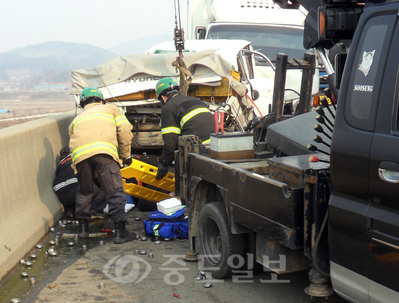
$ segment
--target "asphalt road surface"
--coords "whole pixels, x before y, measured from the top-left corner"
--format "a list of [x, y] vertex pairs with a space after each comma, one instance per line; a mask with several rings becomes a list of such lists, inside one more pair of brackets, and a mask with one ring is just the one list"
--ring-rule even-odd
[[[109, 237], [97, 236], [101, 229], [113, 228], [108, 219], [90, 221], [90, 229], [93, 237], [86, 240], [75, 240], [73, 234], [77, 232], [77, 226], [70, 224], [63, 228], [58, 225], [41, 243], [45, 246], [41, 249], [34, 248], [31, 252], [37, 255], [32, 266], [28, 267], [20, 265], [13, 272], [0, 286], [0, 302], [11, 302], [11, 298], [19, 298], [24, 302], [113, 302], [117, 303], [140, 302], [216, 302], [255, 302], [280, 303], [325, 302], [325, 298], [311, 298], [303, 292], [308, 285], [308, 271], [304, 271], [276, 276], [268, 271], [253, 275], [251, 271], [235, 274], [232, 279], [220, 280], [212, 279], [208, 274], [206, 280], [195, 281], [201, 262], [186, 262], [182, 258], [189, 250], [188, 240], [162, 241], [159, 245], [149, 239], [145, 241], [138, 240], [116, 246]], [[144, 236], [143, 219], [147, 219], [150, 212], [144, 213], [135, 208], [129, 212], [128, 231], [134, 231], [137, 235]], [[334, 294], [327, 299], [329, 303], [347, 302]], [[65, 236], [54, 246], [49, 245], [49, 240], [54, 240], [58, 232]], [[52, 257], [45, 253], [51, 246], [59, 253]], [[29, 274], [28, 278], [20, 278], [23, 271]], [[213, 284], [208, 288], [203, 287], [206, 282]], [[33, 285], [29, 278], [35, 278]]]

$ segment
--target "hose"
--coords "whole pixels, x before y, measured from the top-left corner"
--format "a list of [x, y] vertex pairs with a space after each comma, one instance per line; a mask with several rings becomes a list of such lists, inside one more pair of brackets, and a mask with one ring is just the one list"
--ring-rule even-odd
[[321, 275], [325, 277], [329, 277], [331, 273], [323, 271], [319, 266], [318, 262], [317, 261], [317, 252], [320, 241], [324, 230], [327, 223], [328, 215], [328, 209], [327, 211], [324, 219], [319, 233], [316, 240], [314, 248], [312, 250], [312, 262], [313, 266]]
[[258, 111], [261, 117], [262, 116], [263, 116], [261, 112], [257, 106], [252, 98], [247, 94], [246, 95], [248, 99], [249, 97], [249, 99]]

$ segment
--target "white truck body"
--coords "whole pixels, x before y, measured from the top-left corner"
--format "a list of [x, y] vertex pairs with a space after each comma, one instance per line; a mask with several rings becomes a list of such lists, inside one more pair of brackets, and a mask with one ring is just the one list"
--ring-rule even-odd
[[[276, 57], [277, 53], [286, 53], [290, 59], [301, 59], [306, 51], [303, 46], [303, 26], [307, 11], [301, 7], [297, 9], [282, 9], [271, 0], [197, 0], [188, 0], [188, 28], [187, 33], [188, 39], [203, 39], [207, 40], [224, 39], [241, 39], [251, 42], [253, 49], [263, 54], [273, 62]], [[263, 61], [258, 55], [254, 77], [252, 81], [253, 88], [259, 92], [261, 96], [269, 95], [273, 91], [274, 75], [273, 69]], [[287, 73], [285, 101], [292, 101], [298, 99], [301, 82], [301, 70], [289, 70]], [[316, 68], [312, 90], [313, 95], [319, 93], [319, 70]], [[262, 114], [268, 114], [267, 108], [263, 108]], [[261, 108], [264, 102], [260, 102]]]
[[[148, 50], [143, 55], [121, 56], [103, 63], [95, 67], [86, 68], [72, 71], [72, 77], [73, 95], [77, 104], [79, 104], [79, 95], [83, 88], [91, 86], [98, 88], [103, 94], [105, 99], [111, 102], [115, 102], [122, 107], [149, 105], [154, 103], [160, 105], [160, 101], [155, 98], [146, 98], [145, 100], [129, 99], [129, 95], [140, 92], [151, 91], [155, 91], [155, 86], [158, 80], [164, 77], [170, 77], [175, 79], [178, 84], [179, 80], [179, 72], [171, 65], [178, 55], [172, 42], [165, 42], [155, 46]], [[192, 70], [193, 78], [192, 83], [210, 86], [219, 86], [223, 76], [227, 78], [232, 64], [237, 68], [236, 57], [240, 50], [251, 47], [249, 41], [193, 41], [193, 44], [188, 43], [188, 47], [193, 51], [185, 53], [185, 60], [188, 69]], [[157, 48], [166, 52], [154, 54]]]
[[199, 27], [209, 28], [215, 24], [229, 24], [233, 23], [252, 24], [266, 24], [303, 26], [307, 12], [303, 8], [288, 10], [280, 7], [271, 0], [259, 0], [255, 1], [241, 0], [188, 0], [188, 22], [187, 39], [202, 39], [196, 35]]
[[[124, 111], [129, 121], [133, 124], [134, 132], [132, 147], [136, 149], [157, 148], [164, 146], [160, 129], [161, 102], [157, 100], [155, 93], [156, 83], [163, 77], [173, 77], [179, 84], [180, 76], [179, 72], [172, 64], [178, 56], [172, 41], [154, 47], [142, 55], [120, 56], [93, 67], [72, 71], [72, 94], [77, 104], [79, 104], [79, 94], [85, 87], [97, 87], [102, 93], [106, 101], [113, 103]], [[250, 49], [251, 45], [248, 41], [240, 40], [211, 40], [207, 41], [201, 40], [186, 44], [192, 51], [184, 53], [184, 60], [188, 69], [192, 74], [192, 81], [190, 94], [206, 101], [212, 100], [215, 90], [215, 99], [219, 98], [220, 102], [226, 101], [231, 92], [226, 83], [231, 71], [232, 66], [241, 73], [246, 73], [247, 68], [253, 69], [253, 59], [246, 66], [238, 68], [237, 63], [237, 57], [242, 49]], [[159, 53], [154, 52], [158, 48], [164, 51]], [[242, 123], [247, 122], [247, 116]]]
[[[185, 51], [189, 53], [210, 50], [215, 50], [215, 54], [220, 55], [223, 59], [227, 61], [229, 65], [242, 74], [248, 79], [249, 83], [245, 83], [250, 96], [255, 87], [261, 87], [257, 89], [259, 93], [259, 98], [253, 101], [257, 105], [253, 109], [255, 116], [262, 116], [269, 113], [269, 108], [271, 107], [274, 81], [272, 77], [259, 77], [257, 78], [251, 77], [251, 70], [255, 70], [255, 62], [252, 58], [250, 62], [243, 60], [244, 65], [238, 66], [237, 56], [238, 58], [240, 55], [240, 51], [244, 49], [253, 50], [252, 46], [249, 41], [241, 40], [225, 40], [221, 39], [213, 40], [185, 40]], [[175, 43], [171, 42], [163, 42], [152, 47], [145, 52], [147, 54], [153, 54], [158, 51], [175, 51]], [[199, 83], [194, 74], [192, 84]], [[175, 79], [178, 84], [179, 81], [179, 77], [177, 75]], [[196, 74], [201, 75], [197, 66]], [[273, 74], [274, 73], [269, 66], [269, 68]], [[211, 85], [210, 80], [207, 85]], [[221, 77], [217, 80], [221, 81]]]

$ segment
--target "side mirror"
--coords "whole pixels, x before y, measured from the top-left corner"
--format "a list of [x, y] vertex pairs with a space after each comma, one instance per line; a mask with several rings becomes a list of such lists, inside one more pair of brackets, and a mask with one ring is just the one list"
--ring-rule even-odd
[[252, 97], [253, 101], [256, 101], [259, 97], [260, 95], [258, 91], [257, 90], [253, 90], [252, 94], [253, 98]]
[[206, 33], [206, 27], [202, 26], [197, 26], [195, 30], [195, 36], [197, 40], [200, 40], [205, 39]]

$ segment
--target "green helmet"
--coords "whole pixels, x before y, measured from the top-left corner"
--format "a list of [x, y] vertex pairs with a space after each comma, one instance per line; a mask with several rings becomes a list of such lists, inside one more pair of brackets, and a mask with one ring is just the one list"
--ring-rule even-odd
[[156, 85], [156, 93], [158, 100], [162, 101], [161, 96], [162, 95], [169, 95], [171, 92], [176, 91], [177, 93], [178, 87], [178, 86], [176, 82], [171, 78], [170, 77], [166, 77], [159, 80]]
[[88, 87], [81, 92], [80, 97], [80, 101], [79, 105], [83, 108], [88, 104], [95, 102], [105, 101], [104, 100], [103, 94], [96, 88], [90, 87]]

